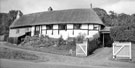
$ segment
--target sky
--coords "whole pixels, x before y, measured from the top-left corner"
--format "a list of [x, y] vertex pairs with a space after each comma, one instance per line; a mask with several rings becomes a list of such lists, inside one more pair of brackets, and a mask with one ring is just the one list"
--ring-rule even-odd
[[4, 12], [7, 13], [11, 10], [20, 10], [24, 13], [22, 14], [28, 14], [32, 13], [39, 12], [47, 11], [48, 7], [50, 7], [50, 5], [53, 9], [54, 10], [62, 10], [67, 9], [82, 8], [90, 8], [90, 6], [91, 2], [94, 9], [96, 7], [101, 8], [107, 11], [107, 12], [112, 11], [116, 12], [117, 13], [122, 13], [131, 14], [135, 13], [135, 0], [0, 0], [0, 12]]

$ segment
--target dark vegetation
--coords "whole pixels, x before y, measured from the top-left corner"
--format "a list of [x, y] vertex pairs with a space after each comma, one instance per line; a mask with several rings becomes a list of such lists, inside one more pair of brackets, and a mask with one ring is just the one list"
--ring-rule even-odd
[[88, 53], [89, 55], [93, 53], [94, 50], [95, 52], [95, 49], [99, 48], [101, 44], [100, 45], [100, 41], [99, 38], [95, 38], [93, 39], [88, 41], [88, 45], [89, 43], [88, 48]]
[[8, 48], [0, 47], [0, 58], [9, 59], [17, 59], [30, 60], [37, 60], [38, 58], [39, 57], [33, 54], [27, 53], [22, 51], [9, 49]]
[[135, 42], [135, 24], [126, 24], [128, 25], [118, 26], [120, 27], [117, 26], [111, 29], [111, 33], [109, 34], [111, 34], [111, 38], [115, 41], [125, 42], [123, 41], [130, 42]]
[[49, 38], [51, 37], [41, 35], [40, 37], [36, 36], [30, 37], [31, 36], [26, 36], [24, 40], [20, 45], [23, 46], [35, 48], [49, 47], [52, 46], [59, 50], [70, 50], [71, 49], [75, 50], [75, 41], [72, 37], [71, 39], [65, 40], [61, 37], [57, 39], [55, 38]]
[[135, 40], [135, 14], [129, 15], [124, 13], [118, 14], [113, 11], [108, 12], [111, 14], [107, 14], [105, 10], [97, 8], [94, 8], [94, 9], [100, 17], [102, 21], [103, 21], [106, 26], [111, 26], [112, 27], [111, 30], [111, 34], [110, 32], [111, 38], [115, 41], [129, 41], [134, 42]]
[[122, 26], [127, 24], [131, 24], [135, 23], [135, 14], [130, 15], [123, 13], [118, 14], [113, 11], [110, 11], [108, 15], [107, 13], [104, 9], [98, 8], [94, 8], [95, 11], [101, 19], [106, 26]]
[[0, 13], [0, 35], [7, 34], [8, 34], [9, 30], [9, 27], [13, 22], [16, 18], [17, 14], [17, 12], [20, 12], [20, 16], [24, 15], [23, 14], [20, 10], [12, 10], [7, 13]]

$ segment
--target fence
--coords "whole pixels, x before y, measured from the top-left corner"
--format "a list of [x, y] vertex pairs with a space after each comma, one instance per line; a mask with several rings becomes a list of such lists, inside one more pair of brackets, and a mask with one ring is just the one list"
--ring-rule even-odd
[[76, 56], [89, 56], [87, 55], [92, 54], [93, 51], [99, 47], [99, 40], [97, 39], [90, 39], [92, 40], [86, 39], [88, 40], [84, 40], [83, 43], [76, 43]]
[[76, 46], [76, 56], [87, 56], [88, 55], [87, 51], [88, 53], [87, 47], [88, 49], [88, 41], [84, 41], [83, 43], [77, 43]]
[[130, 59], [132, 59], [135, 55], [134, 56], [135, 49], [135, 45], [133, 43], [129, 42], [114, 42], [113, 45], [113, 58], [117, 58], [118, 57], [122, 58], [122, 57], [126, 58], [126, 57]]

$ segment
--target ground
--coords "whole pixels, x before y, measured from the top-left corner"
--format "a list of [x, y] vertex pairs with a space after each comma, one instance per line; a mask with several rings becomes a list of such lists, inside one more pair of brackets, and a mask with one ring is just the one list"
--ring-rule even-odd
[[78, 57], [66, 56], [54, 54], [42, 52], [33, 51], [29, 50], [22, 49], [8, 46], [5, 46], [1, 41], [0, 46], [0, 47], [9, 48], [11, 49], [23, 51], [34, 54], [40, 57], [40, 59], [39, 60], [31, 61], [20, 60], [6, 59], [0, 59], [0, 64], [1, 68], [135, 68], [135, 63], [134, 61], [130, 62], [125, 61], [113, 60], [112, 57], [112, 48], [110, 48], [106, 47], [97, 49], [93, 54], [87, 57]]

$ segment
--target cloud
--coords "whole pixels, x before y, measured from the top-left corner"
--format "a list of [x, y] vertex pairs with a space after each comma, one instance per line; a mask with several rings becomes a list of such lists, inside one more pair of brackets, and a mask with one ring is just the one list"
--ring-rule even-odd
[[[10, 10], [20, 10], [25, 14], [38, 12], [47, 11], [48, 7], [51, 6], [52, 6], [54, 10], [70, 9], [77, 8], [90, 8], [90, 3], [94, 4], [93, 5], [93, 7], [98, 7], [106, 9], [107, 11], [111, 10], [115, 10], [117, 13], [117, 11], [120, 12], [124, 11], [128, 9], [130, 10], [132, 10], [128, 8], [132, 8], [134, 4], [131, 2], [134, 2], [134, 0], [0, 0], [0, 12], [8, 12]], [[132, 4], [132, 6], [124, 6], [125, 3], [127, 5]], [[125, 12], [128, 13], [128, 12], [130, 13], [135, 10], [133, 8], [132, 11]]]
[[135, 13], [135, 7], [134, 9], [135, 3], [135, 1], [131, 0], [123, 0], [119, 2], [111, 5], [108, 5], [101, 8], [103, 8], [107, 10], [107, 11], [111, 11], [109, 10], [119, 13], [124, 13], [131, 14]]

